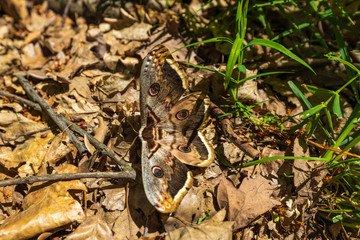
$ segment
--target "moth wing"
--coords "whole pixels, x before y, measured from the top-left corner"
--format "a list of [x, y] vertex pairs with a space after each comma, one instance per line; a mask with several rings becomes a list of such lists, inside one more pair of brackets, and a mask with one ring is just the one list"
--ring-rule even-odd
[[[165, 146], [161, 148], [168, 150], [170, 154], [183, 163], [188, 165], [200, 167], [204, 167], [208, 166], [213, 162], [215, 154], [212, 147], [204, 135], [202, 131], [196, 131], [195, 134], [196, 134], [189, 143], [189, 139], [180, 133], [176, 133], [174, 136], [170, 136], [164, 139], [158, 140], [159, 145]], [[170, 140], [175, 139], [177, 140]]]
[[165, 213], [174, 212], [187, 192], [189, 188], [191, 188], [193, 181], [192, 173], [182, 162], [175, 158], [164, 148], [160, 148], [154, 153], [150, 152], [147, 147], [147, 142], [142, 142], [142, 174], [144, 190], [149, 201], [158, 211]]
[[[188, 80], [184, 72], [179, 65], [171, 56], [169, 51], [166, 47], [159, 45], [149, 52], [143, 61], [140, 77], [140, 98], [141, 116], [146, 116], [149, 110], [153, 111], [160, 119], [166, 116], [169, 107], [175, 104], [187, 89]], [[156, 89], [158, 94], [151, 94], [152, 89]], [[146, 120], [142, 119], [142, 125], [146, 125]]]

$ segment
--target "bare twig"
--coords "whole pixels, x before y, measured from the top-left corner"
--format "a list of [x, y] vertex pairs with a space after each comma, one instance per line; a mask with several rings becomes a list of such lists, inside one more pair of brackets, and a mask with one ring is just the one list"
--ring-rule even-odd
[[78, 150], [80, 154], [82, 154], [87, 151], [85, 147], [74, 135], [68, 128], [67, 124], [60, 120], [58, 116], [44, 100], [37, 94], [28, 81], [24, 77], [20, 75], [16, 75], [16, 76], [24, 89], [31, 98], [41, 106], [41, 107], [50, 117], [57, 125], [62, 131], [66, 131], [68, 133], [70, 140]]
[[224, 117], [220, 119], [219, 120], [219, 116], [226, 114], [215, 104], [213, 103], [210, 104], [211, 108], [211, 112], [212, 114], [217, 120], [221, 125], [222, 130], [225, 136], [234, 144], [239, 148], [246, 154], [252, 158], [254, 159], [258, 158], [259, 154], [258, 151], [253, 148], [247, 143], [238, 136], [234, 131], [232, 127], [232, 125], [229, 119]]
[[[74, 131], [80, 135], [83, 136], [86, 134], [91, 144], [93, 144], [95, 148], [104, 155], [109, 157], [115, 161], [123, 170], [128, 172], [132, 177], [130, 178], [135, 178], [136, 173], [135, 173], [134, 169], [129, 166], [123, 159], [124, 158], [118, 159], [118, 158], [116, 154], [105, 145], [100, 142], [81, 128], [74, 124], [63, 116], [61, 115], [57, 115], [57, 118], [59, 118], [63, 121], [64, 121], [67, 126], [73, 131]], [[16, 101], [18, 101], [22, 102], [35, 109], [36, 110], [41, 111], [41, 109], [40, 105], [31, 101], [6, 92], [4, 92], [3, 96], [9, 97], [13, 97]]]
[[60, 174], [48, 175], [30, 176], [26, 177], [0, 181], [0, 187], [1, 187], [20, 184], [25, 184], [23, 183], [30, 184], [35, 182], [48, 181], [54, 181], [71, 180], [85, 178], [109, 178], [113, 179], [128, 178], [135, 180], [135, 175], [129, 172], [101, 172], [79, 173], [74, 173]]
[[67, 18], [70, 7], [72, 3], [72, 0], [68, 0], [65, 7], [64, 12], [62, 16], [61, 28], [64, 26], [66, 18]]
[[29, 100], [15, 95], [4, 91], [2, 90], [0, 90], [0, 95], [10, 98], [13, 98], [18, 102], [25, 104], [30, 107], [37, 111], [41, 112], [41, 106]]
[[77, 133], [82, 136], [87, 135], [87, 137], [90, 143], [100, 152], [104, 155], [105, 155], [109, 157], [113, 160], [126, 171], [132, 172], [135, 175], [134, 169], [129, 166], [122, 158], [120, 159], [119, 160], [115, 153], [111, 150], [104, 144], [99, 141], [80, 127], [75, 124], [74, 124], [63, 116], [59, 115], [60, 118], [68, 125], [71, 130]]

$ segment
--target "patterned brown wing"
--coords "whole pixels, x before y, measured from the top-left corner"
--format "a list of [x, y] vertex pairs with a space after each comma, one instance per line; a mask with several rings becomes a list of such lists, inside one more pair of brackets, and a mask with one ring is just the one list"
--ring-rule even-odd
[[140, 91], [141, 125], [139, 136], [142, 142], [142, 175], [145, 192], [150, 202], [161, 212], [174, 212], [193, 182], [192, 174], [188, 169], [185, 164], [200, 166], [208, 166], [214, 158], [214, 152], [201, 131], [208, 111], [208, 98], [199, 93], [189, 93], [187, 89], [187, 78], [175, 60], [169, 55], [169, 51], [164, 46], [158, 46], [151, 51], [144, 60], [140, 78]]

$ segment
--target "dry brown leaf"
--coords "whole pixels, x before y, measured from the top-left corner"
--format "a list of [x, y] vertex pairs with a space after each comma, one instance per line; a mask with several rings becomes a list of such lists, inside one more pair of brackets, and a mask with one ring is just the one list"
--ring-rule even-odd
[[187, 226], [187, 223], [192, 223], [196, 224], [200, 218], [205, 217], [210, 213], [210, 216], [214, 216], [217, 213], [213, 201], [213, 191], [210, 186], [205, 187], [201, 186], [199, 187], [192, 187], [182, 201], [177, 209], [172, 215], [173, 216], [168, 218], [164, 225], [166, 232], [170, 232], [181, 227]]
[[[279, 116], [283, 116], [287, 115], [286, 107], [284, 102], [279, 101], [275, 96], [271, 95], [273, 93], [271, 92], [268, 93], [263, 90], [264, 89], [259, 89], [258, 92], [258, 98], [256, 101], [258, 102], [267, 100], [265, 101], [267, 101], [260, 105], [262, 109], [263, 109], [272, 113]], [[271, 90], [266, 89], [269, 91]]]
[[139, 109], [139, 91], [134, 87], [136, 86], [130, 86], [130, 87], [126, 89], [126, 90], [118, 99], [118, 101], [125, 102], [126, 108], [126, 110], [124, 109], [126, 113], [126, 116], [131, 116], [131, 114], [135, 111], [133, 110]]
[[224, 176], [219, 185], [218, 190], [217, 200], [220, 208], [226, 208], [228, 212], [228, 219], [235, 222], [234, 229], [238, 229], [244, 227], [257, 217], [273, 208], [275, 206], [280, 204], [280, 202], [272, 198], [271, 196], [276, 187], [268, 180], [260, 175], [253, 179], [244, 179], [238, 189]]
[[135, 23], [129, 27], [125, 28], [124, 28], [121, 30], [112, 30], [112, 34], [117, 38], [119, 39], [136, 40], [147, 40], [149, 37], [149, 33], [152, 26], [152, 25], [141, 22], [142, 23]]
[[[0, 39], [4, 39], [9, 36], [9, 30], [11, 26], [9, 25], [5, 25], [5, 24], [1, 26], [0, 27]], [[1, 49], [0, 47], [1, 56], [4, 52], [5, 54], [5, 49], [3, 45], [1, 43]]]
[[197, 239], [221, 239], [223, 240], [232, 239], [232, 230], [233, 222], [225, 221], [224, 220], [226, 213], [225, 209], [223, 209], [220, 211], [210, 219], [205, 221], [198, 225], [196, 224], [188, 225], [169, 232], [165, 239], [176, 239], [180, 240]]
[[[2, 39], [0, 45], [0, 51], [4, 54], [0, 54], [0, 74], [2, 75], [6, 73], [10, 68], [11, 70], [11, 64], [16, 61], [14, 60], [18, 60], [21, 58], [19, 53], [18, 50], [13, 49], [15, 50], [8, 49], [7, 42], [11, 40], [9, 39]], [[7, 77], [8, 79], [12, 79], [8, 76], [3, 76], [4, 78]], [[8, 42], [12, 44], [9, 46], [13, 45], [12, 42]], [[21, 93], [25, 92], [24, 91], [23, 89]], [[8, 86], [9, 83], [5, 85]], [[6, 55], [5, 53], [6, 51]]]
[[68, 154], [72, 152], [76, 153], [78, 151], [77, 150], [74, 145], [70, 143], [69, 136], [66, 132], [62, 132], [54, 137], [54, 138], [51, 142], [46, 154], [43, 160], [51, 165], [55, 165], [56, 162], [64, 157]]
[[62, 71], [58, 72], [50, 71], [47, 74], [47, 76], [53, 79], [62, 83], [69, 83], [74, 75], [79, 71], [83, 69], [85, 69], [97, 63], [99, 60], [94, 54], [91, 50], [91, 48], [95, 46], [97, 43], [95, 42], [93, 43], [88, 43], [79, 48], [77, 53], [77, 57], [74, 57], [70, 59], [68, 63], [64, 66]]
[[[22, 135], [31, 132], [40, 130], [46, 128], [47, 126], [42, 123], [38, 122], [36, 122], [30, 119], [25, 117], [21, 114], [15, 113], [13, 111], [7, 110], [0, 110], [0, 128], [2, 131], [2, 138], [9, 139], [13, 139], [18, 137], [18, 135]], [[24, 137], [20, 137], [15, 141], [20, 142], [24, 141]]]
[[104, 18], [104, 21], [111, 24], [115, 29], [120, 29], [131, 26], [133, 24], [137, 21], [137, 18], [133, 16], [124, 9], [122, 8], [120, 8], [121, 17], [120, 19], [110, 18]]
[[35, 69], [43, 67], [44, 64], [48, 61], [43, 55], [43, 53], [41, 47], [39, 43], [33, 44], [31, 43], [23, 47], [23, 53], [21, 56], [22, 65], [31, 69]]
[[[256, 101], [256, 100], [258, 96], [258, 91], [257, 82], [255, 79], [251, 79], [236, 85], [237, 92], [237, 96], [239, 100], [247, 101], [251, 102]], [[256, 75], [258, 71], [256, 70], [250, 70], [246, 69], [245, 77], [250, 77]], [[232, 74], [234, 74], [233, 77], [236, 76], [237, 76], [238, 68], [236, 68], [236, 71]]]
[[18, 169], [18, 174], [23, 177], [29, 174], [33, 176], [35, 170], [36, 174], [42, 162], [49, 147], [49, 141], [55, 136], [49, 132], [46, 138], [34, 138], [27, 141], [24, 146], [19, 145], [12, 151], [6, 151], [2, 152], [0, 148], [0, 156], [1, 162], [5, 167], [9, 169], [11, 168], [15, 168], [21, 165]]
[[72, 95], [73, 98], [68, 97], [68, 95], [62, 95], [59, 104], [56, 109], [57, 114], [69, 114], [74, 116], [71, 116], [75, 119], [83, 120], [87, 122], [88, 124], [92, 122], [92, 119], [96, 117], [99, 114], [100, 110], [99, 106], [96, 104], [88, 101], [79, 95], [78, 95], [76, 91], [74, 91]]
[[[3, 187], [0, 188], [0, 202], [2, 206], [2, 208], [0, 211], [1, 215], [0, 216], [0, 225], [8, 216], [7, 212], [8, 213], [14, 213], [13, 210], [13, 202], [14, 204], [13, 196], [16, 195], [18, 196], [19, 194], [14, 191], [16, 186], [14, 184], [13, 186], [9, 186]], [[0, 180], [4, 180], [7, 176], [4, 174], [0, 174]], [[20, 203], [21, 201], [17, 202]]]
[[[85, 185], [78, 180], [71, 180], [73, 181], [57, 182], [29, 193], [24, 199], [23, 206], [23, 211], [9, 217], [0, 227], [0, 239], [27, 239], [38, 235], [46, 231], [50, 231], [56, 228], [75, 222], [81, 222], [86, 218], [80, 204], [67, 192], [71, 189], [86, 191]], [[72, 165], [63, 165], [57, 168], [58, 173], [65, 173], [76, 172], [77, 168]]]
[[133, 220], [127, 209], [125, 209], [125, 210], [121, 212], [121, 214], [116, 220], [114, 225], [112, 229], [114, 232], [114, 236], [115, 240], [123, 240], [134, 239], [138, 239], [139, 229], [139, 228]]
[[245, 153], [232, 143], [230, 142], [224, 142], [222, 145], [223, 151], [224, 151], [223, 153], [226, 159], [232, 164], [234, 164], [244, 162], [244, 159]]
[[[295, 159], [293, 167], [294, 179], [294, 185], [298, 191], [298, 197], [296, 200], [296, 204], [309, 204], [313, 199], [315, 194], [319, 192], [322, 184], [320, 184], [322, 180], [328, 172], [325, 167], [323, 168], [318, 168], [325, 163], [318, 161], [309, 161], [302, 159]], [[310, 156], [308, 146], [303, 138], [296, 138], [294, 141], [294, 146], [293, 148], [294, 156], [301, 156], [306, 157]]]
[[69, 235], [68, 235], [66, 239], [69, 240], [85, 240], [83, 239], [92, 240], [101, 240], [106, 239], [110, 240], [114, 239], [113, 234], [111, 230], [107, 224], [103, 219], [100, 214], [97, 214], [92, 216], [85, 219], [76, 230]]
[[17, 113], [21, 112], [23, 110], [23, 106], [18, 103], [14, 102], [9, 102], [5, 101], [2, 99], [0, 99], [0, 109], [10, 109]]
[[17, 21], [26, 19], [28, 15], [28, 13], [26, 7], [26, 0], [3, 0], [5, 1], [0, 1], [0, 5], [2, 8], [6, 13], [7, 14], [17, 20]]
[[[292, 175], [291, 166], [286, 165], [285, 168], [283, 165], [285, 161], [284, 159], [277, 159], [275, 160], [266, 162], [261, 165], [261, 171], [263, 176], [270, 176], [270, 174], [275, 177], [283, 175], [284, 172], [289, 175]], [[282, 151], [274, 149], [267, 147], [266, 147], [262, 150], [261, 154], [261, 158], [264, 158], [278, 156], [285, 156], [285, 151]], [[283, 172], [278, 173], [279, 170]]]
[[125, 202], [126, 192], [124, 187], [122, 188], [108, 189], [104, 189], [103, 192], [104, 192], [106, 197], [102, 204], [106, 209], [111, 211], [118, 210], [122, 211], [125, 207]]
[[119, 73], [112, 74], [108, 72], [104, 72], [97, 70], [88, 70], [90, 71], [86, 71], [82, 74], [88, 77], [92, 77], [91, 82], [94, 85], [101, 89], [102, 90], [99, 91], [104, 92], [108, 95], [112, 95], [118, 92], [123, 93], [123, 92], [131, 83], [134, 78], [131, 76]]
[[45, 3], [39, 8], [31, 8], [31, 12], [30, 16], [26, 22], [25, 23], [26, 29], [31, 32], [36, 31], [41, 31], [43, 32], [46, 27], [52, 25], [55, 21], [57, 16], [51, 11], [46, 11], [47, 6]]
[[117, 67], [118, 63], [121, 59], [121, 57], [117, 55], [112, 55], [108, 53], [105, 53], [103, 57], [103, 60], [107, 68], [111, 70], [111, 71], [115, 71]]
[[44, 40], [44, 44], [51, 53], [55, 54], [60, 52], [65, 49], [69, 48], [72, 38], [75, 34], [75, 32], [73, 29], [69, 28], [68, 29], [64, 28], [60, 31], [55, 28], [50, 29], [52, 30], [47, 30], [48, 37]]
[[[185, 46], [184, 42], [180, 39], [173, 38], [170, 33], [168, 33], [164, 35], [164, 30], [160, 30], [156, 33], [151, 35], [150, 40], [151, 44], [147, 45], [147, 46], [140, 49], [137, 53], [139, 55], [143, 58], [156, 46], [160, 44], [162, 44], [168, 48], [171, 53], [179, 48], [180, 48]], [[194, 64], [198, 64], [195, 53], [186, 48], [184, 48], [172, 54], [173, 58], [177, 61], [183, 61], [188, 62]]]

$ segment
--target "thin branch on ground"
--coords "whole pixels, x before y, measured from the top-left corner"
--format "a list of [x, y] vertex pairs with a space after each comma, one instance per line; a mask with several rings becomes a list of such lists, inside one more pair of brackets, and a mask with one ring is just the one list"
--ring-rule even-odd
[[62, 115], [59, 115], [59, 119], [60, 118], [67, 124], [68, 124], [70, 129], [83, 137], [86, 135], [90, 143], [101, 153], [109, 157], [113, 160], [120, 166], [122, 167], [124, 171], [133, 172], [134, 176], [136, 174], [135, 173], [134, 169], [129, 166], [122, 157], [118, 158], [117, 155], [104, 144], [99, 141], [80, 127], [73, 123]]
[[78, 150], [81, 155], [87, 151], [83, 143], [80, 142], [75, 136], [68, 128], [67, 124], [63, 122], [53, 110], [36, 92], [32, 87], [28, 81], [24, 77], [20, 75], [16, 75], [16, 76], [24, 89], [29, 96], [36, 102], [41, 106], [42, 110], [46, 112], [49, 116], [56, 124], [62, 131], [66, 131], [68, 134], [71, 142]]
[[225, 114], [216, 104], [212, 103], [210, 103], [212, 117], [213, 116], [221, 126], [224, 135], [234, 144], [246, 154], [252, 158], [256, 160], [259, 156], [259, 152], [252, 147], [238, 136], [234, 131], [231, 123], [229, 119], [225, 117], [218, 118], [221, 116]]
[[131, 174], [133, 173], [122, 171], [124, 172], [100, 172], [78, 173], [72, 173], [60, 174], [48, 175], [30, 176], [26, 177], [0, 181], [0, 187], [1, 187], [20, 184], [31, 184], [35, 182], [48, 181], [55, 181], [72, 180], [84, 178], [103, 178], [118, 179], [122, 178], [131, 179], [135, 180], [135, 175]]
[[[127, 171], [130, 175], [132, 179], [135, 178], [136, 173], [134, 169], [127, 164], [125, 161], [121, 156], [119, 160], [119, 158], [115, 153], [104, 144], [99, 141], [91, 135], [81, 128], [72, 122], [61, 115], [57, 115], [57, 118], [60, 118], [70, 129], [71, 130], [77, 133], [83, 137], [86, 134], [91, 144], [100, 152], [104, 155], [107, 156], [113, 160], [117, 164], [121, 167], [123, 171]], [[3, 96], [9, 97], [13, 97], [14, 99], [15, 100], [24, 103], [35, 110], [40, 111], [41, 111], [41, 109], [40, 105], [32, 101], [16, 96], [16, 95], [5, 92], [4, 92]], [[32, 133], [27, 133], [30, 134], [34, 134]]]
[[72, 3], [72, 0], [67, 0], [66, 6], [65, 7], [64, 12], [62, 16], [61, 28], [64, 27], [65, 22], [68, 15], [69, 10]]
[[8, 98], [12, 98], [18, 102], [19, 102], [28, 106], [32, 108], [37, 111], [41, 112], [41, 106], [29, 100], [18, 96], [4, 91], [2, 90], [0, 90], [0, 95], [4, 96]]

